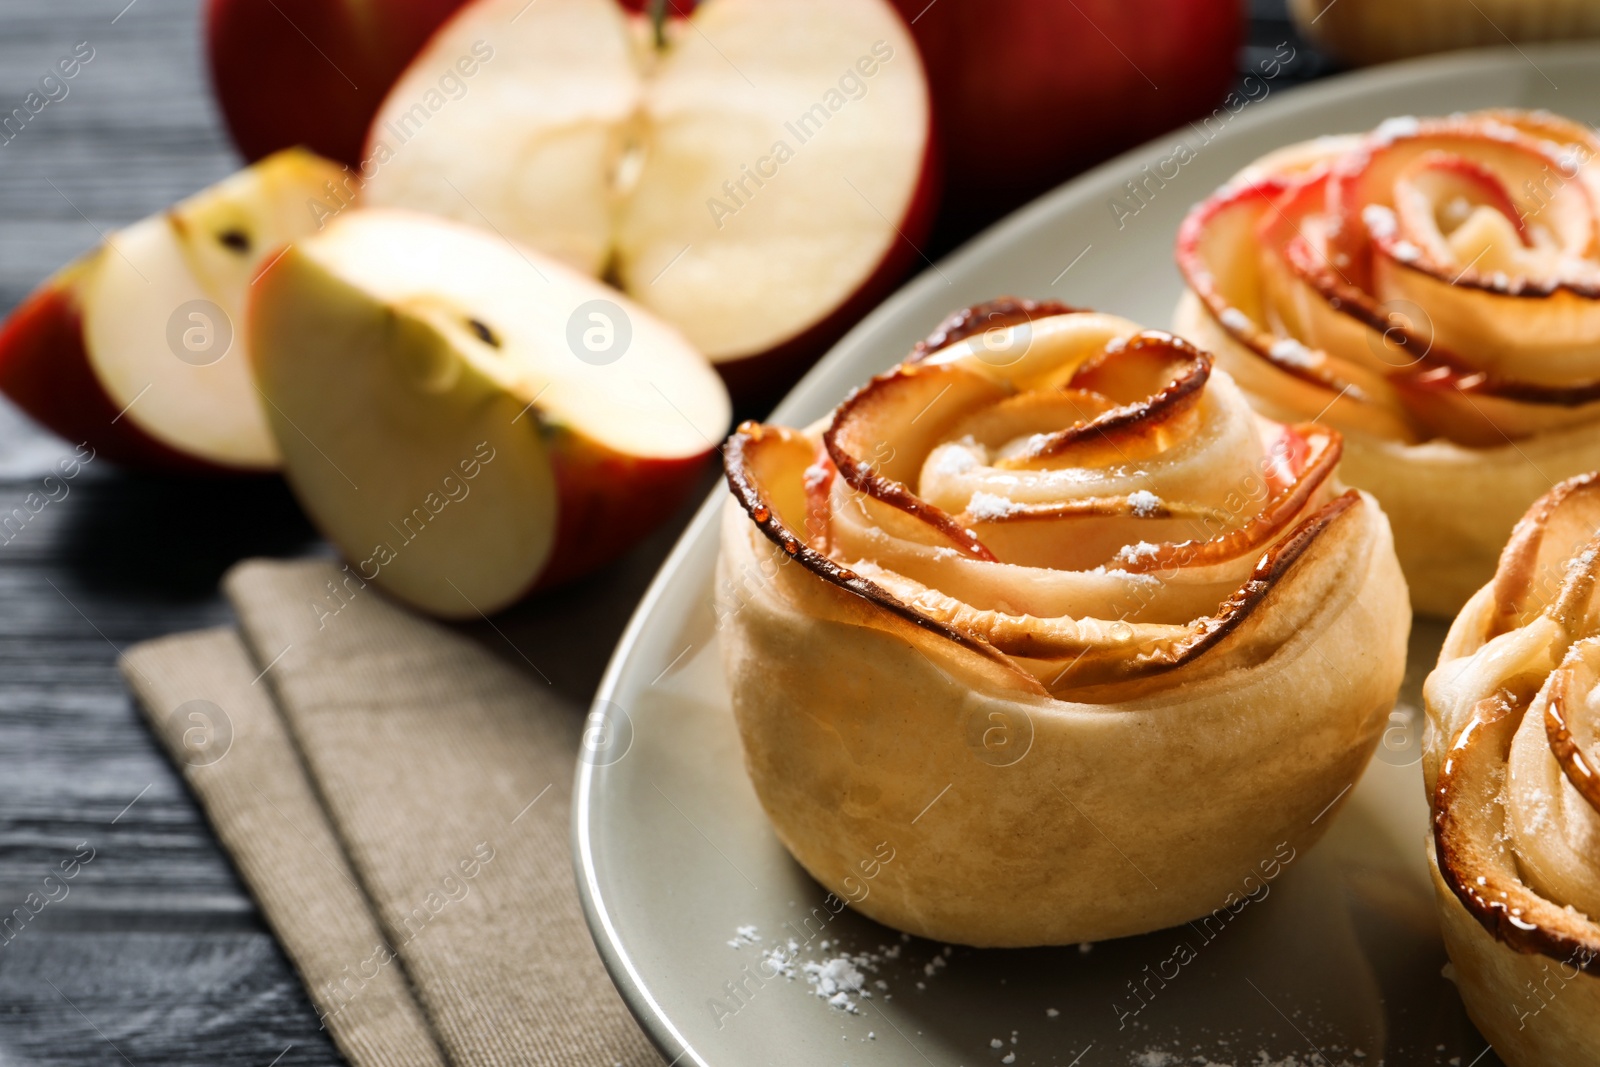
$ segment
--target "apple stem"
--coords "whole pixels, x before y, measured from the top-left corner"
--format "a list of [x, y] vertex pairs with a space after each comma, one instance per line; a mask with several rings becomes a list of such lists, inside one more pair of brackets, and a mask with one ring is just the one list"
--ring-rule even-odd
[[655, 47], [659, 51], [665, 50], [666, 45], [665, 24], [667, 8], [667, 0], [649, 0], [649, 12], [653, 30]]

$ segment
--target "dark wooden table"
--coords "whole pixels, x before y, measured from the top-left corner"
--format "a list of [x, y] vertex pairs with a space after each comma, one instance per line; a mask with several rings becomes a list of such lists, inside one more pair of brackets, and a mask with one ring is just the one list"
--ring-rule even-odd
[[[340, 1062], [299, 984], [184, 787], [145, 729], [114, 667], [118, 650], [145, 638], [229, 621], [216, 582], [239, 558], [325, 552], [280, 481], [198, 481], [131, 476], [98, 460], [0, 547], [0, 921], [0, 1020], [0, 1066], [108, 1063], [264, 1066]], [[10, 309], [47, 273], [97, 242], [102, 232], [151, 213], [234, 170], [238, 164], [207, 93], [195, 0], [0, 0], [0, 114], [9, 113], [57, 59], [85, 40], [95, 55], [69, 88], [0, 149], [0, 308]], [[676, 534], [674, 523], [605, 576], [512, 613], [500, 625], [557, 686], [586, 702], [632, 607]], [[0, 516], [20, 505], [71, 447], [37, 428], [0, 400]], [[1250, 39], [1267, 50], [1290, 35], [1279, 0], [1256, 0]], [[93, 857], [62, 892], [44, 879], [69, 857], [92, 850]], [[1320, 74], [1325, 66], [1303, 48], [1298, 78]], [[34, 894], [59, 897], [31, 915], [24, 903]]]

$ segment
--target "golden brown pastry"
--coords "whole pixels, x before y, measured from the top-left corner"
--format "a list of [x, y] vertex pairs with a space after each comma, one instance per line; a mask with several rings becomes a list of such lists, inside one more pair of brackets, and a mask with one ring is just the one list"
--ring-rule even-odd
[[782, 842], [822, 884], [875, 919], [917, 935], [982, 946], [1058, 944], [1140, 933], [1234, 904], [1332, 821], [1316, 818], [1352, 784], [1371, 754], [1402, 675], [1410, 610], [1384, 516], [1370, 497], [1337, 484], [1340, 434], [1317, 425], [1284, 426], [1258, 417], [1206, 352], [1112, 316], [1008, 299], [956, 314], [902, 363], [855, 392], [827, 419], [805, 430], [746, 423], [729, 441], [718, 602], [726, 670], [750, 776]]
[[1600, 2], [1586, 0], [1428, 0], [1289, 0], [1289, 9], [1302, 36], [1346, 62], [1365, 65], [1449, 50], [1524, 42], [1600, 36]]
[[1591, 129], [1545, 113], [1495, 111], [1432, 119], [1391, 119], [1368, 135], [1325, 138], [1286, 148], [1259, 161], [1191, 213], [1179, 234], [1178, 260], [1189, 287], [1177, 310], [1176, 330], [1214, 353], [1263, 413], [1279, 420], [1321, 420], [1345, 433], [1344, 477], [1377, 496], [1393, 524], [1397, 550], [1419, 612], [1451, 616], [1486, 579], [1518, 515], [1556, 480], [1600, 467], [1600, 228], [1597, 224], [1597, 139]]
[[1453, 625], [1425, 690], [1428, 720], [1423, 765], [1435, 820], [1431, 856], [1446, 941], [1458, 985], [1472, 1019], [1509, 1067], [1590, 1067], [1600, 1047], [1600, 850], [1600, 613], [1594, 594], [1600, 570], [1600, 474], [1570, 478], [1538, 500], [1516, 527], [1492, 582], [1474, 595]]

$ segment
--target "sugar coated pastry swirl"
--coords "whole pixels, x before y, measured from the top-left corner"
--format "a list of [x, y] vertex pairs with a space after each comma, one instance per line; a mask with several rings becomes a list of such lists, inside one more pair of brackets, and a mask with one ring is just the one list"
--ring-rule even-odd
[[1595, 596], [1600, 570], [1600, 475], [1588, 474], [1565, 481], [1536, 502], [1514, 530], [1492, 582], [1476, 593], [1455, 622], [1425, 689], [1428, 720], [1424, 767], [1434, 816], [1433, 867], [1447, 945], [1462, 994], [1474, 1021], [1510, 1067], [1575, 1067], [1592, 1064], [1600, 1038], [1600, 789], [1600, 609]]
[[[1352, 782], [1371, 753], [1402, 674], [1410, 610], [1384, 516], [1371, 498], [1337, 484], [1340, 434], [1316, 424], [1286, 426], [1258, 417], [1206, 352], [1113, 316], [1005, 299], [956, 314], [900, 364], [851, 394], [829, 417], [805, 430], [747, 423], [729, 440], [718, 601], [727, 673], [751, 779], [784, 844], [823, 885], [876, 919], [920, 935], [985, 946], [1066, 943], [1151, 930], [1212, 912], [1275, 850], [1305, 848], [1328, 822], [1314, 817]], [[897, 858], [862, 873], [885, 842]]]
[[1265, 156], [1192, 211], [1180, 231], [1177, 256], [1188, 286], [1177, 313], [1177, 331], [1216, 354], [1261, 411], [1283, 421], [1316, 419], [1345, 433], [1344, 477], [1375, 494], [1393, 521], [1397, 548], [1419, 610], [1450, 616], [1488, 577], [1517, 516], [1555, 480], [1600, 467], [1600, 143], [1592, 129], [1546, 113], [1501, 110], [1430, 119], [1391, 119], [1367, 135], [1321, 138]]

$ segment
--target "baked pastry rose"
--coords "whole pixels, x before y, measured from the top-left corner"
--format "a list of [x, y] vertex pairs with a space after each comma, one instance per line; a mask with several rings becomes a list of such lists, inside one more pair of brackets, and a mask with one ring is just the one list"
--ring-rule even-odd
[[1600, 36], [1600, 6], [1588, 0], [1472, 0], [1473, 9], [1452, 0], [1340, 0], [1289, 0], [1288, 8], [1301, 37], [1347, 64], [1366, 65], [1433, 53], [1519, 42], [1572, 40]]
[[805, 430], [745, 423], [725, 449], [730, 487], [719, 567], [725, 664], [750, 778], [783, 843], [822, 884], [875, 919], [922, 936], [976, 945], [1019, 946], [1101, 939], [1160, 928], [1233, 906], [1331, 821], [1317, 818], [1356, 778], [1370, 755], [1402, 676], [1410, 608], [1384, 516], [1371, 498], [1338, 485], [1339, 433], [1316, 425], [1283, 426], [1258, 417], [1207, 354], [1180, 339], [1110, 316], [1008, 299], [956, 314], [904, 362], [850, 395], [829, 418]]
[[1600, 736], [1600, 608], [1595, 595], [1600, 569], [1600, 475], [1588, 474], [1566, 481], [1535, 503], [1510, 537], [1492, 582], [1474, 595], [1453, 625], [1424, 691], [1427, 710], [1424, 767], [1434, 818], [1433, 867], [1445, 938], [1461, 994], [1475, 1023], [1510, 1067], [1584, 1067], [1594, 1064], [1600, 1013]]
[[1269, 154], [1192, 212], [1181, 229], [1176, 255], [1189, 287], [1177, 310], [1177, 331], [1214, 352], [1262, 412], [1281, 420], [1316, 419], [1345, 433], [1344, 477], [1377, 496], [1393, 524], [1396, 544], [1418, 611], [1449, 616], [1491, 575], [1500, 548], [1523, 510], [1558, 479], [1600, 467], [1600, 230], [1597, 226], [1597, 140], [1591, 129], [1545, 113], [1492, 111], [1434, 119], [1390, 119], [1369, 135], [1323, 138]]

